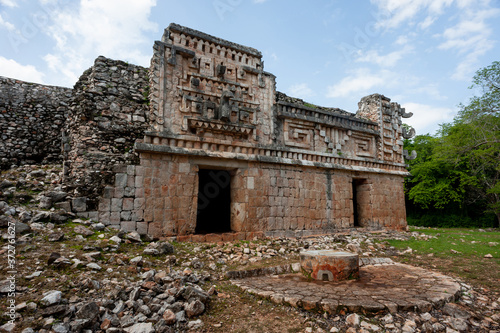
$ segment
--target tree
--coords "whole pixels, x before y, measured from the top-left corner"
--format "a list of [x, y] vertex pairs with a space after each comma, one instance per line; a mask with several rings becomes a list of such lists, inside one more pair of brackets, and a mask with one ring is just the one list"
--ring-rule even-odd
[[409, 149], [416, 149], [422, 157], [410, 162], [410, 171], [413, 176], [407, 183], [407, 192], [409, 199], [422, 208], [449, 209], [457, 206], [463, 209], [472, 206], [483, 206], [485, 212], [493, 212], [500, 221], [500, 66], [500, 62], [493, 62], [491, 65], [477, 71], [473, 79], [473, 84], [470, 88], [479, 90], [480, 94], [471, 98], [467, 105], [460, 105], [460, 111], [452, 123], [442, 125], [436, 138], [428, 135], [418, 136], [412, 141], [406, 143]]

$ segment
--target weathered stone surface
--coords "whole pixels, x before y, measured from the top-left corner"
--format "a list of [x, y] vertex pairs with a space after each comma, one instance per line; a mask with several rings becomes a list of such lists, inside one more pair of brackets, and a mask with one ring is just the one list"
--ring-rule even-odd
[[40, 85], [3, 77], [0, 77], [0, 127], [2, 131], [0, 150], [0, 168], [4, 169], [9, 167], [13, 164], [33, 164], [37, 162], [50, 162], [61, 161], [62, 157], [60, 149], [62, 140], [60, 135], [68, 113], [68, 102], [72, 94], [72, 89], [60, 87]]
[[342, 252], [331, 250], [321, 250], [317, 251], [306, 251], [300, 252], [301, 267], [304, 275], [315, 280], [326, 281], [339, 281], [349, 279], [355, 279], [359, 278], [359, 258], [357, 254], [346, 252]]
[[[309, 281], [300, 274], [288, 274], [276, 276], [247, 277], [240, 280], [231, 280], [233, 284], [259, 296], [271, 299], [274, 294], [273, 290], [287, 290], [287, 297], [280, 302], [285, 303], [294, 297], [298, 300], [293, 302], [309, 310], [323, 310], [324, 304], [329, 303], [331, 299], [338, 303], [339, 308], [346, 308], [353, 312], [375, 313], [401, 311], [416, 311], [423, 300], [432, 308], [438, 308], [443, 304], [458, 299], [460, 291], [460, 285], [451, 278], [437, 273], [420, 268], [402, 264], [373, 265], [360, 267], [360, 280], [353, 280], [339, 281], [334, 283]], [[390, 303], [396, 308], [391, 309]]]

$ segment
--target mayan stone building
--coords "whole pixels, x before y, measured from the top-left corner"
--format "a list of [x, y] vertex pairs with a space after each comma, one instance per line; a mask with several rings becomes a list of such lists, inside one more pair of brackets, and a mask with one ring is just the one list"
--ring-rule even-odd
[[155, 42], [150, 71], [151, 126], [142, 142], [137, 142], [135, 148], [140, 154], [144, 201], [144, 222], [148, 224], [148, 232], [165, 236], [178, 235], [180, 239], [193, 238], [188, 235], [209, 234], [208, 239], [246, 238], [262, 234], [270, 236], [296, 236], [333, 232], [352, 227], [404, 229], [406, 225], [403, 179], [408, 174], [404, 164], [402, 135], [411, 136], [402, 126], [401, 117], [410, 117], [400, 105], [381, 95], [375, 94], [360, 99], [358, 113], [352, 114], [342, 110], [315, 107], [276, 92], [274, 75], [263, 70], [262, 53], [255, 49], [230, 42], [172, 23], [165, 32], [161, 41]]
[[69, 194], [57, 207], [114, 228], [162, 237], [207, 241], [246, 239], [262, 236], [303, 236], [341, 231], [356, 227], [402, 229], [406, 227], [403, 180], [407, 173], [404, 158], [415, 158], [403, 150], [403, 139], [414, 135], [414, 130], [402, 126], [402, 118], [411, 116], [398, 104], [379, 94], [362, 97], [355, 114], [334, 108], [318, 107], [276, 91], [275, 75], [264, 71], [262, 55], [258, 50], [230, 42], [172, 23], [165, 31], [162, 40], [154, 43], [150, 69], [98, 56], [93, 66], [84, 72], [73, 89], [46, 86], [0, 77], [0, 169], [9, 168], [12, 164], [63, 163], [63, 190]]

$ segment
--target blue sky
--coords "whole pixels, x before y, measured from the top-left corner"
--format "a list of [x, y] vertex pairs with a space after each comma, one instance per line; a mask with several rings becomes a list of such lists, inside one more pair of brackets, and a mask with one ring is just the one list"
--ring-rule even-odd
[[373, 93], [382, 93], [415, 114], [407, 122], [416, 128], [418, 134], [433, 133], [438, 129], [438, 124], [451, 121], [456, 113], [459, 103], [466, 103], [473, 92], [469, 88], [474, 71], [500, 59], [500, 0], [358, 0], [354, 1], [226, 0], [187, 0], [181, 1], [135, 0], [0, 0], [0, 75], [34, 82], [71, 87], [85, 69], [90, 67], [99, 55], [149, 67], [153, 42], [160, 39], [164, 28], [174, 22], [241, 44], [256, 48], [262, 52], [266, 70], [277, 76], [277, 90], [318, 105], [338, 107], [354, 113], [361, 97]]

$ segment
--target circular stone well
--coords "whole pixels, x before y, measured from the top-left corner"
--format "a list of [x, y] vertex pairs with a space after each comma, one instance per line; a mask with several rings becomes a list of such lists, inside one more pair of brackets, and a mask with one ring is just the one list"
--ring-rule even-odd
[[300, 252], [300, 259], [302, 272], [309, 278], [321, 281], [338, 281], [350, 279], [359, 279], [359, 259], [358, 255], [354, 253], [334, 251], [335, 250], [314, 250]]

